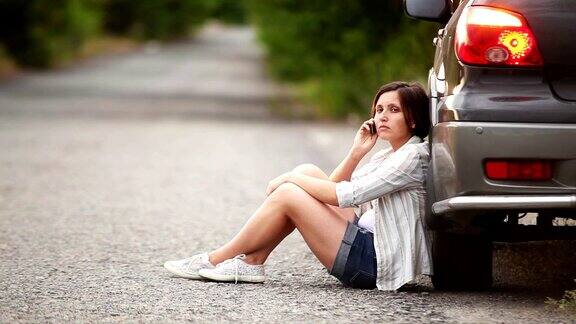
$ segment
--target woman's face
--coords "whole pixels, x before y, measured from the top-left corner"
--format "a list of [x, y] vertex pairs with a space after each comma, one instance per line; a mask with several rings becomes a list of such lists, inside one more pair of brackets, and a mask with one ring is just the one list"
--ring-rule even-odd
[[400, 103], [400, 99], [397, 91], [389, 91], [380, 95], [376, 105], [374, 118], [379, 138], [389, 141], [394, 143], [404, 141], [411, 137], [411, 133], [406, 121], [403, 109]]

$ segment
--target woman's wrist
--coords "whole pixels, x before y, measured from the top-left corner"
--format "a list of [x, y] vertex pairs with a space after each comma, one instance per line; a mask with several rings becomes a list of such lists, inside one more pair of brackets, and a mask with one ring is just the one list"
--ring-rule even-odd
[[358, 162], [363, 158], [366, 153], [355, 149], [351, 149], [348, 154], [348, 158], [355, 161], [356, 162]]

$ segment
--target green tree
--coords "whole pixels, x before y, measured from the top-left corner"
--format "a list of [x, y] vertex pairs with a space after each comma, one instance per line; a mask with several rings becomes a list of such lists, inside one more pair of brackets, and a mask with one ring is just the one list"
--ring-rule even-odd
[[211, 17], [219, 20], [226, 23], [235, 24], [245, 24], [247, 21], [245, 4], [245, 0], [211, 0], [212, 7], [211, 10]]
[[426, 72], [432, 62], [433, 48], [431, 41], [437, 27], [433, 24], [420, 22], [406, 18], [400, 1], [385, 1], [349, 0], [336, 1], [320, 0], [316, 1], [294, 0], [248, 0], [248, 6], [251, 21], [257, 26], [259, 38], [266, 45], [271, 72], [281, 79], [300, 82], [304, 87], [311, 101], [317, 105], [319, 116], [343, 117], [351, 113], [365, 114], [376, 88], [383, 83], [398, 79], [407, 79], [416, 80], [425, 78]]
[[130, 0], [103, 0], [103, 9], [105, 13], [105, 17], [104, 26], [106, 31], [114, 34], [127, 35], [143, 39], [170, 40], [188, 36], [193, 29], [198, 27], [208, 18], [210, 11], [210, 0], [140, 0], [136, 1]]
[[87, 39], [98, 31], [99, 19], [98, 11], [85, 1], [79, 0], [62, 0], [58, 1], [42, 0], [0, 0], [0, 40], [8, 53], [19, 65], [37, 67], [49, 67], [71, 58]]

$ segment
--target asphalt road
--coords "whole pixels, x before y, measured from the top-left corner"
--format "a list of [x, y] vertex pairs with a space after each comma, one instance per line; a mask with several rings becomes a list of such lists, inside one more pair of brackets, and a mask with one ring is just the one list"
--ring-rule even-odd
[[[262, 285], [210, 283], [173, 278], [162, 267], [162, 262], [212, 249], [232, 237], [263, 199], [267, 181], [301, 163], [314, 163], [330, 173], [353, 141], [354, 129], [351, 125], [286, 121], [271, 114], [268, 103], [287, 93], [265, 77], [262, 55], [250, 30], [211, 26], [194, 41], [166, 46], [151, 45], [130, 54], [94, 59], [56, 72], [26, 73], [0, 84], [0, 295], [0, 322], [17, 322], [234, 321], [302, 321], [483, 322], [571, 322], [565, 314], [545, 308], [545, 296], [558, 297], [562, 289], [548, 290], [533, 282], [553, 283], [575, 273], [557, 272], [573, 262], [572, 246], [554, 247], [554, 271], [535, 263], [523, 245], [501, 246], [495, 251], [496, 282], [494, 290], [478, 293], [450, 293], [433, 291], [428, 278], [422, 278], [402, 292], [383, 292], [346, 289], [327, 273], [295, 232], [274, 251], [267, 263], [268, 281]], [[541, 250], [542, 256], [551, 254], [547, 244], [532, 244], [528, 250]], [[509, 263], [521, 264], [511, 272]]]

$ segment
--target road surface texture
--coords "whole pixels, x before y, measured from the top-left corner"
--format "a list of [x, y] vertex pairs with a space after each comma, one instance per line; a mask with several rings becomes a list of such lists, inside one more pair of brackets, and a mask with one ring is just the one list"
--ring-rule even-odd
[[[194, 41], [167, 46], [149, 45], [133, 53], [95, 59], [55, 72], [25, 73], [0, 85], [0, 304], [0, 322], [248, 321], [282, 322], [286, 321], [483, 322], [571, 322], [567, 315], [544, 307], [545, 296], [558, 297], [562, 289], [549, 292], [530, 286], [533, 281], [542, 281], [548, 270], [530, 263], [530, 254], [519, 254], [523, 246], [501, 247], [496, 252], [496, 268], [509, 259], [529, 264], [515, 272], [497, 269], [495, 289], [484, 293], [448, 293], [434, 291], [426, 277], [398, 292], [363, 291], [343, 288], [317, 261], [297, 232], [288, 237], [267, 260], [268, 281], [263, 284], [229, 284], [195, 281], [171, 277], [161, 266], [165, 260], [182, 258], [215, 248], [233, 236], [262, 201], [268, 180], [302, 163], [313, 162], [329, 173], [350, 146], [355, 130], [349, 125], [292, 121], [288, 122], [274, 116], [268, 108], [270, 101], [287, 94], [266, 78], [262, 54], [250, 29], [212, 26], [204, 30]], [[554, 267], [563, 269], [574, 260], [574, 254], [557, 252]], [[516, 281], [518, 273], [529, 279]], [[561, 273], [547, 279], [554, 283]], [[534, 247], [548, 251], [545, 244]]]

